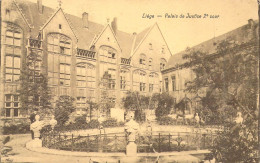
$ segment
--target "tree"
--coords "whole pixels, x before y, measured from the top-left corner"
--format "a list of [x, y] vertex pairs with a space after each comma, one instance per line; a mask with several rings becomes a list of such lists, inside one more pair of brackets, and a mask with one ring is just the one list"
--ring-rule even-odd
[[57, 121], [57, 125], [59, 126], [63, 126], [69, 119], [70, 114], [76, 110], [76, 109], [73, 103], [75, 100], [75, 99], [69, 96], [60, 96], [58, 100], [56, 101], [56, 105], [54, 113], [55, 117], [55, 118]]
[[[180, 65], [184, 68], [191, 68], [195, 74], [195, 78], [191, 81], [187, 83], [187, 91], [195, 94], [200, 90], [206, 88], [206, 95], [202, 99], [203, 108], [209, 110], [205, 116], [212, 119], [220, 119], [222, 125], [229, 124], [224, 131], [219, 134], [213, 147], [212, 151], [215, 157], [224, 162], [238, 162], [240, 161], [251, 162], [252, 155], [257, 148], [251, 144], [254, 140], [254, 144], [258, 144], [257, 139], [257, 131], [256, 133], [258, 116], [257, 107], [257, 90], [258, 82], [257, 77], [258, 70], [257, 63], [258, 57], [257, 38], [253, 37], [244, 43], [237, 43], [233, 38], [229, 38], [219, 43], [214, 54], [209, 54], [200, 50], [187, 49], [187, 54], [183, 57], [188, 60], [184, 65]], [[235, 126], [231, 124], [233, 117], [238, 112], [242, 112], [244, 118], [243, 127], [239, 127], [237, 130], [231, 129]], [[241, 157], [236, 156], [242, 152]], [[247, 133], [245, 134], [240, 134], [238, 133]], [[247, 136], [251, 134], [250, 138]]]
[[148, 109], [149, 107], [149, 98], [148, 96], [140, 95], [139, 92], [127, 92], [127, 96], [122, 99], [122, 101], [124, 108], [128, 111], [135, 111], [135, 120], [139, 121], [141, 122], [145, 120], [144, 115], [144, 109]]
[[37, 108], [40, 115], [43, 116], [50, 114], [53, 110], [52, 109], [51, 102], [50, 102], [52, 97], [48, 85], [48, 80], [46, 76], [47, 75], [42, 74], [41, 69], [40, 70], [42, 60], [41, 56], [36, 52], [33, 50], [31, 50], [30, 53], [27, 58], [27, 62], [23, 65], [23, 70], [21, 70], [20, 80], [21, 84], [21, 87], [19, 91], [21, 104], [21, 109], [20, 114], [25, 115], [27, 115], [33, 111], [33, 109]]
[[158, 119], [163, 117], [169, 115], [171, 111], [174, 106], [174, 104], [175, 104], [172, 96], [171, 96], [167, 93], [161, 93], [163, 94], [158, 94], [156, 97], [158, 101], [158, 104], [155, 111], [155, 114]]

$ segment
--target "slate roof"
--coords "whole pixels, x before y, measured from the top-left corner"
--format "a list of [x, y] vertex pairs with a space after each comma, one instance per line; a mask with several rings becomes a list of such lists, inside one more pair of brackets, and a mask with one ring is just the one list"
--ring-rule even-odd
[[[229, 37], [233, 38], [236, 41], [241, 42], [245, 42], [248, 38], [248, 24], [245, 25], [240, 27], [233, 30], [229, 32], [201, 43], [193, 47], [191, 47], [191, 49], [198, 50], [202, 50], [210, 54], [213, 54], [215, 51], [216, 53], [217, 44], [223, 40], [227, 39]], [[171, 56], [166, 66], [166, 70], [167, 69], [173, 68], [186, 62], [183, 58], [182, 56], [186, 53], [185, 50]], [[254, 21], [255, 23], [255, 25], [257, 25], [256, 21]]]
[[[30, 2], [25, 0], [15, 0], [16, 4], [17, 4], [28, 21], [29, 24], [34, 27], [31, 32], [31, 35], [34, 39], [38, 36], [40, 29], [57, 10], [57, 9], [50, 8], [43, 5], [43, 14], [40, 14], [38, 11], [37, 3]], [[100, 34], [105, 27], [106, 26], [90, 21], [89, 22], [89, 27], [88, 29], [83, 27], [83, 22], [81, 17], [79, 17], [66, 13], [65, 14], [65, 15], [73, 29], [75, 33], [78, 38], [78, 48], [85, 49], [89, 49], [90, 46], [94, 38]], [[132, 47], [132, 45], [134, 41], [134, 36], [131, 34], [118, 30], [116, 36], [120, 46], [122, 50], [122, 57], [129, 58], [131, 53]], [[141, 33], [137, 35], [139, 41], [140, 39], [140, 42], [145, 35], [142, 31]]]

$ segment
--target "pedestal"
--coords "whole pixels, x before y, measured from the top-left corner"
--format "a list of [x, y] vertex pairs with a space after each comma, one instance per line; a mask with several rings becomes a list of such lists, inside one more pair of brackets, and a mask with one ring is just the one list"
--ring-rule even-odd
[[42, 140], [38, 139], [40, 138], [35, 138], [35, 139], [31, 141], [26, 144], [26, 147], [31, 148], [37, 148], [42, 147]]
[[126, 147], [126, 155], [129, 156], [136, 156], [137, 154], [137, 144], [136, 146], [135, 142], [129, 142], [127, 146]]

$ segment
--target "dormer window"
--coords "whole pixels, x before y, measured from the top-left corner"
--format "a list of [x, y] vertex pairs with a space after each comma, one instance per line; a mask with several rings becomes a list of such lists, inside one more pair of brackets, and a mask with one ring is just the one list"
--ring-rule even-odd
[[153, 49], [152, 44], [153, 43], [149, 43], [149, 49], [152, 50]]
[[162, 47], [161, 52], [163, 55], [165, 52], [165, 51], [164, 47]]
[[146, 64], [145, 61], [146, 63], [146, 58], [145, 54], [141, 54], [140, 56], [139, 63], [142, 67], [146, 65]]

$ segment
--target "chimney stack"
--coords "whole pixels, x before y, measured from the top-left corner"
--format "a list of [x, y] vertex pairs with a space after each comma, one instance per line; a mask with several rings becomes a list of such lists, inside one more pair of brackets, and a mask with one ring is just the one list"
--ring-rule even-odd
[[88, 14], [89, 13], [84, 12], [82, 15], [83, 27], [85, 28], [89, 28]]
[[42, 14], [43, 13], [43, 9], [42, 0], [37, 0], [37, 4], [39, 13]]
[[251, 28], [252, 28], [254, 24], [254, 20], [253, 19], [249, 19], [248, 22], [248, 23], [250, 27]]
[[112, 22], [111, 21], [111, 26], [116, 36], [117, 32], [117, 18], [115, 16]]

